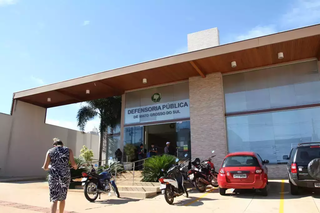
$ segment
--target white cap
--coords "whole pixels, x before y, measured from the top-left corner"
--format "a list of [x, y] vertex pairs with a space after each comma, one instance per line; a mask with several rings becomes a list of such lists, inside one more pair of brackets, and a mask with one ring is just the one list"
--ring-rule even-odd
[[170, 144], [170, 142], [166, 142], [166, 144]]

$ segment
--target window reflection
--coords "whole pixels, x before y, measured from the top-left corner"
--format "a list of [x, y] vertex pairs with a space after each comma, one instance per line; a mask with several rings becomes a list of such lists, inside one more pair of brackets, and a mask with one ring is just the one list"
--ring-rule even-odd
[[238, 116], [231, 116], [227, 117], [227, 128], [229, 152], [244, 151], [253, 151], [259, 153], [263, 159], [268, 159], [272, 163], [278, 163], [285, 162], [282, 158], [283, 155], [289, 155], [291, 148], [302, 142], [310, 142], [319, 141], [320, 129], [320, 107], [313, 108], [308, 108], [292, 110], [263, 113]]
[[120, 148], [120, 142], [119, 144], [120, 139], [120, 135], [108, 135], [108, 157], [111, 158], [109, 157], [115, 158], [115, 153], [118, 148]]
[[144, 127], [142, 126], [135, 126], [133, 127], [125, 127], [124, 130], [124, 145], [127, 144], [133, 144], [137, 146], [139, 146], [142, 142], [143, 144], [144, 138]]
[[176, 124], [177, 142], [177, 157], [180, 159], [184, 159], [184, 155], [187, 154], [189, 159], [191, 156], [191, 146], [190, 127], [190, 121], [185, 121], [183, 122], [177, 122]]
[[305, 105], [309, 104], [320, 103], [320, 93], [318, 92], [320, 89], [320, 77], [317, 66], [317, 61], [311, 61], [307, 62], [263, 69], [261, 70], [224, 76], [224, 85], [226, 108], [227, 113], [259, 110], [293, 106]]

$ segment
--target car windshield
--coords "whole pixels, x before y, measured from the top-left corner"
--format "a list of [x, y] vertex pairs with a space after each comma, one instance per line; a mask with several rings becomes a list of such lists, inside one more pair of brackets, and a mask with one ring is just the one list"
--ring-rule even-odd
[[320, 158], [320, 146], [308, 146], [306, 147], [300, 147], [297, 149], [296, 162], [309, 162], [314, 159], [316, 158]]
[[244, 167], [248, 166], [248, 167], [252, 166], [256, 167], [260, 166], [257, 159], [254, 157], [252, 156], [240, 155], [238, 156], [231, 156], [225, 159], [224, 164], [223, 162], [223, 167]]

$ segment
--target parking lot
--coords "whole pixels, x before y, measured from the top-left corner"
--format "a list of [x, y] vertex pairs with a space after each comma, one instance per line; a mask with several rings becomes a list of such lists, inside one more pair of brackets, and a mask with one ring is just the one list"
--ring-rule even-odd
[[[181, 197], [177, 198], [173, 206], [168, 205], [161, 194], [153, 198], [142, 200], [130, 198], [121, 198], [119, 199], [114, 196], [102, 195], [100, 200], [94, 203], [89, 203], [85, 198], [81, 190], [70, 190], [68, 197], [66, 208], [66, 212], [75, 212], [79, 213], [86, 212], [90, 213], [111, 211], [116, 212], [136, 212], [143, 213], [171, 211], [188, 212], [200, 211], [205, 212], [224, 212], [263, 213], [302, 212], [312, 213], [319, 212], [320, 204], [320, 195], [310, 192], [305, 192], [299, 196], [292, 196], [289, 192], [289, 184], [285, 181], [278, 180], [270, 182], [269, 196], [265, 197], [253, 192], [240, 192], [240, 194], [232, 194], [225, 196], [220, 196], [217, 189], [208, 189], [207, 193], [199, 193], [193, 190], [190, 191], [189, 198]], [[48, 212], [49, 202], [47, 182], [21, 182], [19, 183], [0, 183], [0, 212], [17, 212], [21, 213], [44, 212]]]

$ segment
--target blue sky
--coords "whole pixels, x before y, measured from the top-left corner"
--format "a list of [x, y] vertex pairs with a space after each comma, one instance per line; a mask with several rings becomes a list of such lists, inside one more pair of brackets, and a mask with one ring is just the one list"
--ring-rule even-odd
[[[0, 0], [0, 97], [0, 113], [10, 113], [12, 97], [14, 92], [99, 72], [187, 51], [187, 34], [211, 28], [218, 27], [220, 35], [220, 43], [223, 44], [309, 25], [320, 23], [320, 0], [285, 0], [277, 1], [263, 0], [259, 1], [245, 0], [240, 1], [228, 0], [204, 0], [200, 1], [186, 0], [157, 0], [115, 1], [97, 0], [93, 1], [85, 0]], [[53, 124], [76, 129], [76, 114], [81, 104], [74, 104], [48, 110], [47, 122]], [[95, 120], [89, 123], [86, 130], [90, 130], [97, 125], [99, 121]]]

